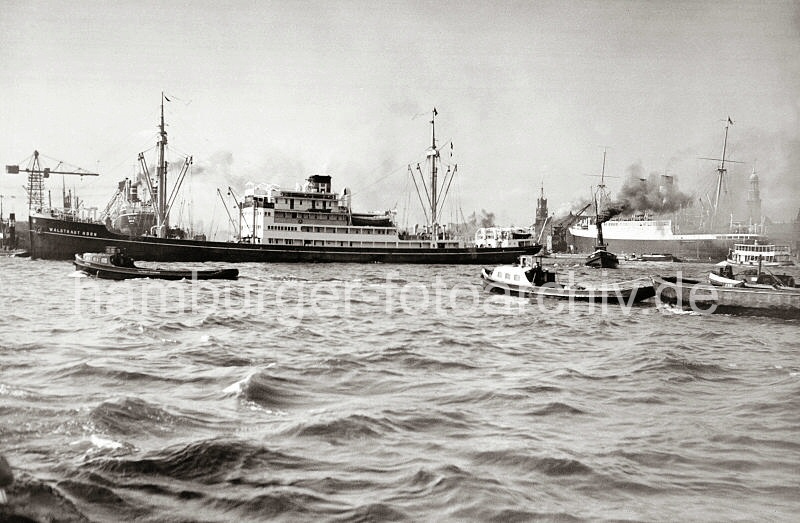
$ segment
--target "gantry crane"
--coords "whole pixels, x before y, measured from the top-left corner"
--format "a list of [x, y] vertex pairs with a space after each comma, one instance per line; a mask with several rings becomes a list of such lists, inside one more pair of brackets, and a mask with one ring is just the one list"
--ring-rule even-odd
[[9, 174], [17, 174], [20, 172], [24, 172], [28, 174], [27, 186], [25, 188], [28, 195], [28, 209], [37, 212], [41, 211], [44, 207], [44, 179], [49, 177], [52, 174], [69, 175], [90, 176], [98, 176], [98, 173], [94, 173], [78, 168], [75, 170], [57, 170], [64, 163], [60, 161], [55, 169], [51, 169], [47, 167], [42, 168], [40, 161], [40, 154], [36, 149], [28, 161], [28, 167], [22, 168], [18, 165], [6, 165], [6, 172]]

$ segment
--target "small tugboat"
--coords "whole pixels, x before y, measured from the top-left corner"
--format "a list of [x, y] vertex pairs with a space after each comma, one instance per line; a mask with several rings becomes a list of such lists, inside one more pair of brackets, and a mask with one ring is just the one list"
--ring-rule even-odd
[[238, 269], [183, 270], [138, 267], [134, 264], [134, 260], [116, 247], [108, 247], [104, 253], [93, 253], [75, 254], [74, 265], [77, 270], [98, 278], [104, 279], [121, 280], [137, 278], [148, 278], [170, 280], [183, 280], [238, 279]]
[[619, 264], [618, 256], [606, 250], [606, 245], [601, 243], [602, 241], [602, 234], [600, 230], [601, 225], [598, 224], [598, 239], [600, 240], [595, 247], [595, 251], [586, 258], [585, 265], [587, 266], [601, 268], [617, 268]]
[[483, 268], [481, 274], [484, 289], [490, 292], [522, 297], [540, 297], [589, 302], [617, 303], [621, 305], [630, 305], [655, 296], [655, 290], [648, 280], [633, 280], [629, 282], [614, 283], [604, 287], [587, 287], [582, 285], [566, 286], [556, 281], [556, 273], [542, 268], [540, 260], [533, 261], [534, 256], [522, 256], [517, 264], [498, 266], [491, 270]]
[[[596, 243], [594, 247], [594, 252], [587, 257], [585, 263], [586, 266], [602, 268], [617, 268], [619, 264], [617, 255], [608, 251], [607, 246], [603, 239], [602, 224], [611, 217], [608, 211], [609, 197], [605, 190], [604, 178], [604, 174], [606, 159], [606, 152], [604, 149], [603, 160], [603, 167], [600, 176], [601, 180], [594, 198], [595, 212], [595, 223], [597, 231]], [[604, 211], [600, 211], [602, 205]]]
[[3, 212], [2, 207], [3, 195], [0, 195], [0, 257], [28, 257], [29, 253], [24, 249], [18, 248], [17, 241], [15, 213], [9, 213], [9, 219], [3, 219]]

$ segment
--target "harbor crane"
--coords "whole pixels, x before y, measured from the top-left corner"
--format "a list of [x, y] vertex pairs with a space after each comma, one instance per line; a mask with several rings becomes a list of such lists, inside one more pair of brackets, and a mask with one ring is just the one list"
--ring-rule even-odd
[[42, 167], [40, 161], [40, 151], [34, 150], [33, 154], [28, 160], [27, 168], [22, 168], [18, 165], [6, 165], [6, 172], [9, 174], [16, 174], [23, 172], [28, 174], [27, 185], [24, 187], [28, 195], [28, 209], [37, 212], [41, 211], [44, 207], [44, 179], [48, 178], [52, 175], [67, 175], [92, 176], [99, 176], [99, 174], [91, 172], [78, 168], [74, 170], [58, 170], [64, 162], [59, 162], [56, 168]]

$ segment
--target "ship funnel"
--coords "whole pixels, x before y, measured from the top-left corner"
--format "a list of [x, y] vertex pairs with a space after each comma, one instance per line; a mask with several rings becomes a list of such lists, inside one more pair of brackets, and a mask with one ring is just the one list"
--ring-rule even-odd
[[350, 209], [351, 205], [351, 192], [349, 188], [345, 187], [343, 189], [339, 199], [339, 203], [340, 207], [344, 207], [345, 208]]

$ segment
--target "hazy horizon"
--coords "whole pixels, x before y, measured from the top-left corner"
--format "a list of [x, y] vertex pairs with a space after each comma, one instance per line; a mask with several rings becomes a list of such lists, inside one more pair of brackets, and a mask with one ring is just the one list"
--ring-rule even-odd
[[[609, 189], [618, 193], [631, 169], [673, 175], [682, 191], [701, 197], [714, 182], [716, 163], [698, 157], [720, 157], [726, 118], [732, 118], [727, 157], [744, 163], [729, 165], [730, 193], [740, 196], [754, 167], [760, 176], [764, 214], [774, 221], [790, 221], [797, 215], [800, 197], [800, 7], [795, 2], [500, 2], [493, 5], [449, 2], [194, 2], [189, 8], [152, 2], [31, 3], [11, 0], [0, 13], [0, 85], [4, 94], [0, 119], [0, 154], [5, 165], [22, 162], [36, 149], [51, 158], [102, 173], [97, 179], [66, 179], [89, 205], [104, 208], [121, 178], [134, 176], [138, 153], [154, 147], [161, 91], [172, 99], [165, 107], [172, 153], [193, 155], [195, 164], [183, 189], [193, 199], [193, 220], [226, 222], [215, 188], [248, 181], [292, 187], [312, 173], [331, 174], [335, 191], [350, 186], [356, 211], [396, 208], [414, 221], [418, 205], [406, 168], [422, 161], [430, 139], [430, 110], [436, 106], [438, 144], [452, 143], [452, 162], [458, 164], [458, 177], [448, 198], [464, 216], [486, 209], [503, 225], [530, 225], [542, 183], [552, 213], [588, 196], [600, 173], [604, 146]], [[24, 174], [0, 176], [4, 212], [27, 216]], [[53, 200], [62, 187], [60, 177], [52, 179]]]

